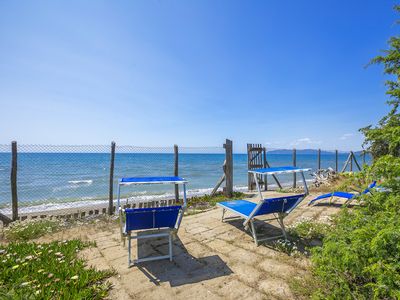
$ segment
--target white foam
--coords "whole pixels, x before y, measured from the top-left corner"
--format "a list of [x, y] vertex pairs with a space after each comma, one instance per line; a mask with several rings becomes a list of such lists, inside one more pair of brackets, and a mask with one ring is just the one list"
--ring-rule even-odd
[[93, 183], [93, 180], [70, 180], [72, 181], [68, 181], [68, 183], [73, 184], [87, 184], [89, 185]]

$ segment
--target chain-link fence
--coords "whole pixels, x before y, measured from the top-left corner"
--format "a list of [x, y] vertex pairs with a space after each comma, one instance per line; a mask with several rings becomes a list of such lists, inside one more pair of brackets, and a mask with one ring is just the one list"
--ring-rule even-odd
[[[28, 216], [42, 217], [54, 215], [81, 216], [91, 214], [102, 214], [108, 211], [109, 204], [111, 159], [112, 145], [17, 145], [17, 178], [16, 182], [18, 199], [18, 214], [23, 220]], [[178, 148], [178, 167], [176, 171], [174, 147], [145, 147], [116, 145], [113, 172], [113, 191], [114, 207], [117, 196], [117, 187], [118, 179], [123, 177], [160, 176], [173, 176], [177, 170], [179, 176], [190, 179], [188, 187], [188, 196], [200, 195], [210, 192], [223, 172], [222, 166], [225, 158], [225, 151], [222, 146], [218, 147], [184, 147]], [[173, 186], [165, 185], [156, 185], [150, 186], [142, 185], [140, 186], [127, 186], [121, 189], [121, 200], [131, 203], [138, 203], [161, 200], [174, 199], [175, 195]], [[12, 160], [11, 145], [0, 145], [0, 213], [8, 216], [12, 216], [12, 200], [11, 189], [12, 181], [10, 177]]]
[[[80, 216], [90, 214], [99, 214], [108, 212], [110, 194], [110, 174], [112, 145], [84, 145], [80, 146], [54, 145], [17, 145], [17, 177], [16, 184], [18, 200], [18, 214], [22, 219], [29, 215], [39, 216], [59, 215]], [[117, 196], [117, 182], [119, 178], [138, 176], [172, 176], [176, 174], [188, 180], [188, 196], [210, 194], [216, 184], [224, 173], [223, 166], [226, 156], [224, 146], [214, 147], [178, 147], [178, 169], [175, 164], [176, 156], [174, 146], [166, 147], [144, 147], [116, 145], [113, 173], [113, 195], [114, 203]], [[295, 158], [292, 150], [266, 150], [266, 159], [271, 167], [277, 166], [292, 165], [295, 161], [297, 166], [310, 168], [314, 170], [321, 168], [338, 168], [339, 172], [349, 159], [349, 152], [322, 151], [296, 151]], [[12, 216], [11, 168], [12, 156], [11, 145], [0, 145], [0, 214]], [[175, 199], [174, 188], [167, 185], [144, 186], [128, 186], [121, 190], [121, 199], [134, 203], [158, 200]], [[249, 158], [247, 153], [235, 153], [233, 157], [233, 178], [234, 190], [247, 191]], [[360, 166], [371, 161], [371, 156], [356, 152], [354, 156]], [[293, 176], [279, 177], [283, 185], [292, 185]], [[346, 167], [356, 169], [355, 160]], [[269, 187], [274, 189], [274, 181], [269, 181]], [[307, 179], [311, 180], [310, 174], [306, 174]]]

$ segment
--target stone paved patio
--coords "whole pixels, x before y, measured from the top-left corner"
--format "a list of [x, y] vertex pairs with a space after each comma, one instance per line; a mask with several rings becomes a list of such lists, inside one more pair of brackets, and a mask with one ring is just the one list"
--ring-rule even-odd
[[[53, 235], [50, 239], [66, 239], [79, 237], [85, 240], [94, 240], [98, 246], [84, 251], [83, 255], [88, 259], [89, 264], [99, 268], [114, 268], [118, 274], [110, 279], [114, 285], [109, 297], [113, 299], [258, 299], [294, 299], [288, 284], [291, 277], [304, 275], [310, 262], [305, 258], [295, 258], [275, 250], [264, 244], [256, 247], [249, 233], [244, 231], [240, 219], [221, 223], [221, 208], [191, 216], [185, 216], [178, 234], [174, 242], [174, 261], [163, 260], [143, 263], [138, 267], [127, 268], [127, 250], [120, 241], [118, 225], [112, 224], [107, 226], [87, 226], [83, 228], [75, 228]], [[290, 224], [304, 217], [311, 218], [325, 218], [338, 210], [335, 206], [306, 206], [307, 199], [311, 199], [311, 195], [285, 219], [285, 224]], [[168, 242], [166, 238], [139, 244], [139, 255], [167, 253]], [[259, 228], [267, 232], [279, 230], [277, 222], [270, 225], [258, 221]], [[136, 255], [137, 244], [133, 239], [132, 254]], [[268, 192], [268, 197], [276, 195], [276, 193]]]

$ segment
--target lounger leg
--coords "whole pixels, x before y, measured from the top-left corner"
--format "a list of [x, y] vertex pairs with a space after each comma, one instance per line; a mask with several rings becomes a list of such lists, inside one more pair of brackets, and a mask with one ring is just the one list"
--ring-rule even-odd
[[256, 246], [258, 246], [258, 242], [255, 228], [253, 220], [250, 221], [251, 229], [252, 233], [254, 241], [255, 241]]
[[283, 235], [285, 239], [286, 240], [287, 240], [287, 236], [284, 223], [283, 220], [283, 216], [280, 214], [279, 213], [278, 220], [278, 221], [280, 225]]
[[125, 238], [123, 232], [123, 225], [124, 227], [123, 220], [123, 216], [122, 211], [123, 210], [119, 209], [119, 217], [120, 225], [120, 229], [121, 243], [122, 241], [124, 248], [125, 246]]
[[225, 212], [227, 210], [223, 209], [222, 212], [222, 216], [221, 221], [224, 222], [224, 218]]
[[128, 241], [128, 267], [132, 266], [131, 265], [131, 234], [130, 231], [127, 235]]
[[171, 251], [173, 251], [172, 248], [172, 232], [170, 232], [169, 237], [169, 251], [170, 261], [172, 261], [173, 252]]

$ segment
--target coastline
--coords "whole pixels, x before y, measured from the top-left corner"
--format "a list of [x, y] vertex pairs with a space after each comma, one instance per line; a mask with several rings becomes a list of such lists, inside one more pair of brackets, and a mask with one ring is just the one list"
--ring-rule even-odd
[[[66, 216], [64, 217], [78, 218], [93, 215], [105, 214], [108, 212], [109, 200], [105, 198], [104, 199], [90, 200], [81, 200], [65, 202], [55, 202], [43, 203], [36, 205], [20, 206], [18, 216], [20, 220], [39, 218], [44, 218], [52, 216], [57, 217]], [[145, 207], [158, 205], [157, 203], [161, 202], [174, 203], [174, 194], [169, 193], [159, 195], [151, 194], [129, 197], [124, 197], [120, 199], [122, 207], [127, 204], [131, 207]], [[187, 191], [187, 196], [188, 198], [210, 194], [213, 188], [206, 188], [204, 189], [195, 189]], [[7, 207], [0, 209], [0, 213], [5, 215], [11, 218], [12, 212], [11, 207]], [[235, 186], [233, 191], [244, 192], [248, 192], [247, 186]], [[290, 187], [291, 183], [289, 182], [284, 182], [281, 184], [285, 187]], [[268, 187], [272, 190], [277, 189], [276, 185], [272, 184]], [[115, 210], [117, 206], [117, 199], [114, 198], [113, 204]], [[307, 182], [311, 182], [312, 180], [308, 178]], [[217, 190], [222, 192], [222, 187]]]

